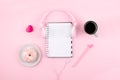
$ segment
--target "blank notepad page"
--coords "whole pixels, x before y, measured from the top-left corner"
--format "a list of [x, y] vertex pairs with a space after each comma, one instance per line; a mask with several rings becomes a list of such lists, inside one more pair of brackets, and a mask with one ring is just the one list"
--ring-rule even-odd
[[46, 28], [46, 48], [47, 56], [50, 57], [72, 57], [72, 37], [71, 39], [72, 24], [70, 23], [48, 23], [48, 24]]

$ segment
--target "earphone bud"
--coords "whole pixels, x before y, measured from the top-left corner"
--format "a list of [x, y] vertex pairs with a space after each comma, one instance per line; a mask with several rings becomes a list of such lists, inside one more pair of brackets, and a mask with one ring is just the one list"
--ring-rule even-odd
[[87, 21], [84, 26], [84, 29], [87, 34], [93, 35], [97, 32], [98, 28], [98, 24], [97, 26], [96, 22], [92, 21]]
[[66, 14], [69, 20], [72, 24], [73, 25], [72, 32], [72, 38], [75, 34], [76, 36], [76, 30], [75, 32], [76, 27], [75, 29], [77, 22], [73, 15], [70, 13], [63, 10], [54, 10], [52, 11], [47, 12], [49, 13], [45, 13], [41, 19], [41, 24], [40, 24], [42, 28], [42, 31], [45, 37], [45, 28], [47, 24], [47, 22], [46, 22], [49, 15], [55, 12], [60, 12]]

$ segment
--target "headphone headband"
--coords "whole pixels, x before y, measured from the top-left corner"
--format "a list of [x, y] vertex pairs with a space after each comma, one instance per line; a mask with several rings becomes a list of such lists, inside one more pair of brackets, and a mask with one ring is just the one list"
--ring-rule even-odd
[[41, 17], [41, 22], [40, 26], [41, 26], [44, 33], [45, 35], [45, 28], [43, 27], [46, 27], [47, 23], [48, 22], [46, 22], [49, 15], [55, 12], [65, 13], [63, 14], [67, 15], [68, 19], [72, 22], [73, 26], [72, 33], [72, 37], [75, 33], [75, 29], [77, 21], [76, 20], [72, 14], [63, 10], [53, 10], [51, 11], [50, 11], [44, 14], [42, 18]]
[[55, 12], [65, 13], [63, 14], [67, 15], [68, 18], [72, 23], [75, 28], [76, 24], [76, 20], [71, 13], [67, 12], [63, 10], [53, 10], [51, 11], [50, 11], [46, 13], [45, 12], [45, 16], [44, 14], [43, 17], [41, 19], [41, 25], [42, 27], [46, 26], [46, 23], [48, 22], [46, 22], [49, 15]]

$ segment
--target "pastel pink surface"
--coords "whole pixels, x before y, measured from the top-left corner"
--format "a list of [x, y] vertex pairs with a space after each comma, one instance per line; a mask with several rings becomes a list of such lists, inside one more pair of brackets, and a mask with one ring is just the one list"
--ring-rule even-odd
[[[64, 0], [0, 0], [0, 80], [41, 80], [39, 79], [46, 80], [56, 80], [59, 78], [56, 75], [55, 70], [58, 73], [62, 71], [62, 73], [60, 76], [59, 80], [120, 80], [120, 75], [119, 77], [120, 71], [120, 36], [119, 38], [120, 30], [120, 1], [118, 0]], [[55, 59], [47, 58], [45, 55], [45, 41], [43, 37], [42, 36], [39, 24], [40, 24], [40, 19], [44, 12], [49, 10], [53, 10], [54, 9], [61, 9], [69, 11], [76, 17], [79, 23], [77, 33], [78, 34], [76, 38], [74, 38], [73, 43], [74, 56], [73, 57], [67, 65], [66, 67], [65, 65], [66, 59]], [[42, 51], [42, 55], [43, 55], [42, 59], [38, 65], [32, 68], [26, 67], [20, 64], [18, 54], [18, 52], [21, 47], [22, 46], [26, 44], [33, 44], [33, 43], [38, 45]], [[98, 37], [88, 35], [84, 32], [83, 27], [84, 23], [89, 20], [94, 20], [98, 24], [99, 28], [97, 33]], [[85, 49], [88, 44], [92, 44], [95, 45], [91, 48], [89, 50], [80, 61], [78, 65], [74, 68], [72, 68], [72, 66], [77, 60]], [[26, 33], [25, 28], [30, 24], [34, 26], [34, 30], [31, 34]], [[57, 16], [53, 18], [51, 14], [51, 19], [55, 20]]]

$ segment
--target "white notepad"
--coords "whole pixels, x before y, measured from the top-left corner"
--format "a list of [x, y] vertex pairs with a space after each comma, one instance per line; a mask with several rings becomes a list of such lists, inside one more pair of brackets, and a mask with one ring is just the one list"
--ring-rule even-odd
[[64, 23], [60, 22], [56, 22], [58, 23], [48, 23], [46, 29], [46, 52], [48, 57], [59, 57], [57, 58], [66, 57], [72, 57], [72, 41], [71, 34], [72, 28], [72, 24], [68, 22], [67, 23], [63, 22]]

